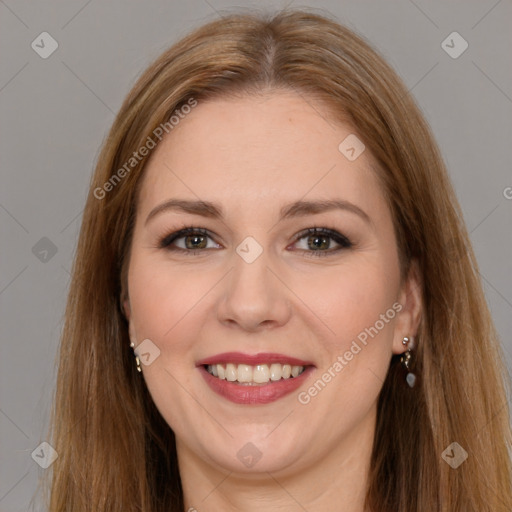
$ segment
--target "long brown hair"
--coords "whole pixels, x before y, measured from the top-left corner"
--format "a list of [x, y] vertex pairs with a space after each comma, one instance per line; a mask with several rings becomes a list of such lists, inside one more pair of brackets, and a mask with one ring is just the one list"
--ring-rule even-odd
[[[55, 404], [52, 416], [51, 443], [60, 455], [52, 467], [49, 512], [182, 511], [184, 506], [173, 433], [156, 409], [142, 377], [136, 371], [120, 300], [126, 291], [126, 273], [140, 181], [148, 156], [130, 162], [134, 152], [155, 138], [155, 130], [188, 102], [239, 92], [249, 94], [268, 89], [292, 89], [307, 99], [324, 100], [333, 117], [349, 121], [379, 164], [377, 172], [394, 219], [403, 274], [413, 259], [417, 261], [422, 283], [423, 314], [417, 338], [416, 363], [417, 385], [407, 387], [398, 357], [393, 358], [378, 401], [377, 423], [367, 493], [367, 507], [374, 512], [444, 512], [467, 511], [510, 512], [512, 508], [511, 432], [507, 399], [508, 376], [480, 281], [477, 265], [454, 193], [431, 132], [406, 88], [391, 68], [362, 38], [326, 17], [302, 11], [284, 11], [272, 16], [233, 14], [200, 27], [161, 55], [141, 76], [122, 105], [100, 155], [85, 208], [71, 282], [62, 337]], [[455, 470], [442, 458], [443, 451], [455, 441], [468, 453], [468, 459]]]

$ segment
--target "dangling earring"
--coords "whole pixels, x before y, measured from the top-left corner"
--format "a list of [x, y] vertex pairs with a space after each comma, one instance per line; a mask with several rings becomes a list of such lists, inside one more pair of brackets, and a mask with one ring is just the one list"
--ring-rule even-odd
[[[139, 357], [135, 355], [136, 364], [138, 372], [142, 372], [142, 369], [141, 369]], [[130, 347], [134, 348], [135, 346], [134, 342], [131, 342], [130, 345]]]
[[402, 342], [407, 348], [406, 352], [403, 353], [400, 359], [402, 365], [407, 372], [406, 379], [407, 383], [411, 388], [415, 385], [416, 379], [416, 374], [412, 373], [411, 369], [413, 365], [413, 359], [411, 351], [413, 350], [414, 346], [414, 342], [413, 338], [404, 337]]

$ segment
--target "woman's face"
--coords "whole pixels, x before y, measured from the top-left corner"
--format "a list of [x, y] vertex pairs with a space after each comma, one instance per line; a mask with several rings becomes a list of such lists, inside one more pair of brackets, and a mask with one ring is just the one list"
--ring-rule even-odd
[[[129, 301], [124, 302], [133, 342], [140, 347], [143, 375], [157, 408], [176, 434], [180, 464], [188, 457], [215, 468], [241, 473], [271, 471], [293, 472], [349, 452], [361, 442], [368, 448], [373, 435], [377, 399], [393, 353], [403, 352], [402, 337], [415, 334], [418, 318], [418, 292], [412, 277], [401, 284], [397, 248], [391, 215], [371, 164], [371, 154], [361, 146], [350, 126], [330, 121], [322, 104], [308, 102], [293, 92], [273, 92], [264, 95], [199, 103], [152, 152], [140, 192], [128, 274]], [[170, 236], [187, 226], [191, 232]], [[325, 208], [327, 202], [338, 202], [337, 207]]]

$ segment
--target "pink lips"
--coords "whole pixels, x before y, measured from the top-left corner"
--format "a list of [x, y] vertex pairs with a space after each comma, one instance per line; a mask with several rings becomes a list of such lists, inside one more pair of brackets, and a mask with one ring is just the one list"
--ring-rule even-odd
[[[209, 387], [218, 394], [231, 401], [238, 404], [264, 404], [272, 402], [292, 392], [302, 385], [314, 369], [314, 365], [310, 362], [275, 353], [262, 353], [251, 355], [235, 352], [229, 352], [220, 354], [200, 360], [196, 364]], [[270, 364], [274, 363], [287, 364], [294, 366], [304, 366], [305, 370], [297, 377], [255, 386], [243, 385], [214, 377], [206, 369], [205, 365], [222, 364], [226, 363], [255, 365], [260, 364]]]
[[284, 355], [276, 353], [260, 353], [253, 355], [246, 354], [238, 352], [226, 352], [211, 357], [205, 358], [197, 362], [195, 366], [232, 363], [235, 364], [245, 364], [249, 365], [278, 363], [283, 364], [287, 364], [299, 366], [306, 366], [313, 365], [313, 363]]

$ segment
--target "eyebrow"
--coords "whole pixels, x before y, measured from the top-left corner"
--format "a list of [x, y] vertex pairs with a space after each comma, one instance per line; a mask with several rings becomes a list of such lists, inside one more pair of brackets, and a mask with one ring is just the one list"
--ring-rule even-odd
[[[312, 214], [317, 214], [336, 209], [350, 212], [357, 215], [367, 223], [372, 224], [370, 217], [366, 212], [354, 204], [348, 201], [340, 199], [332, 199], [328, 200], [306, 201], [300, 200], [289, 204], [282, 207], [280, 211], [280, 220], [304, 216]], [[152, 209], [145, 221], [145, 226], [155, 216], [164, 212], [171, 211], [175, 211], [198, 215], [209, 218], [224, 220], [224, 216], [221, 207], [211, 202], [198, 200], [198, 201], [178, 199], [170, 199]]]

